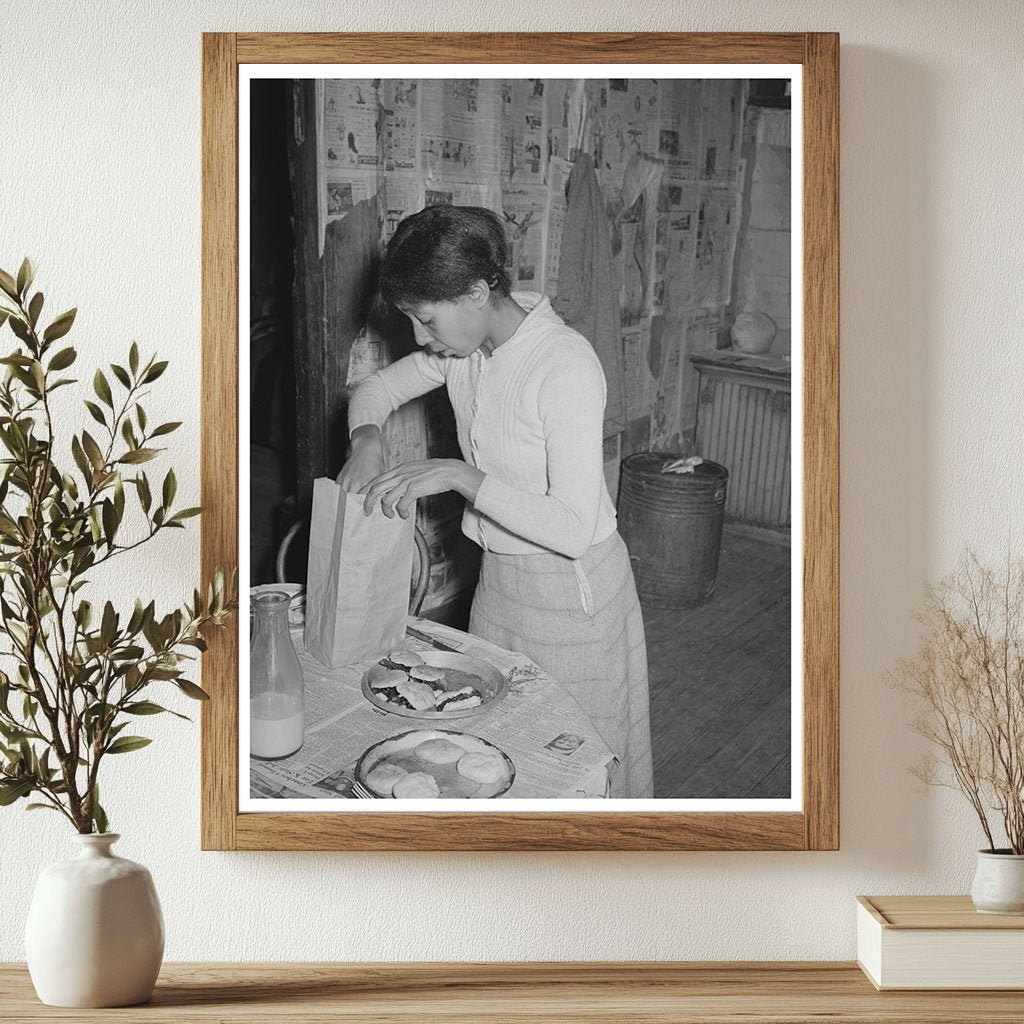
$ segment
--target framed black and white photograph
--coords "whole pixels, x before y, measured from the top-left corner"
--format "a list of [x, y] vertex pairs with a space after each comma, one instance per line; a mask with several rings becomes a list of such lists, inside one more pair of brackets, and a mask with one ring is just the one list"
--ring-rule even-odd
[[801, 36], [208, 36], [204, 38], [204, 501], [217, 520], [204, 535], [204, 562], [238, 560], [248, 638], [213, 646], [205, 661], [217, 680], [204, 719], [204, 846], [231, 849], [834, 848], [837, 843], [837, 286], [835, 37]]

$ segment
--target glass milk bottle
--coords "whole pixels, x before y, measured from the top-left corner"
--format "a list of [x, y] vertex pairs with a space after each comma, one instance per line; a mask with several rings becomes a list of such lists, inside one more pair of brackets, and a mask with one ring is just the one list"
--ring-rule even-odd
[[255, 596], [252, 601], [255, 617], [250, 644], [250, 754], [264, 758], [281, 758], [292, 754], [302, 746], [304, 736], [303, 678], [297, 655], [290, 636], [288, 614], [290, 594], [274, 591]]

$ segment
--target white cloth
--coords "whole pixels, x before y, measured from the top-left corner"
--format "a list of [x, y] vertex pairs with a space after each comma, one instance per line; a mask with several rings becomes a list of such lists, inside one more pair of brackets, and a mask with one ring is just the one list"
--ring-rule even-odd
[[478, 350], [468, 357], [442, 357], [421, 349], [370, 376], [357, 387], [349, 406], [349, 431], [370, 423], [382, 428], [390, 413], [411, 399], [445, 384], [455, 413], [460, 447], [466, 461], [486, 474], [473, 504], [466, 503], [462, 531], [484, 549], [504, 554], [527, 554], [551, 551], [576, 559], [615, 532], [616, 513], [603, 476], [602, 430], [606, 390], [601, 364], [589, 342], [555, 315], [548, 299], [533, 293], [514, 293], [513, 298], [529, 312], [513, 335], [488, 357]]

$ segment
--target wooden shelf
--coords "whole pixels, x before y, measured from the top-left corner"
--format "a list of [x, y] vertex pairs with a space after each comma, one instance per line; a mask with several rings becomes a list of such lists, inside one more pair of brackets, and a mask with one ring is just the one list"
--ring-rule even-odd
[[194, 964], [166, 964], [151, 1003], [121, 1010], [61, 1010], [38, 1003], [24, 965], [0, 965], [0, 1018], [7, 1024], [46, 1021], [116, 1021], [125, 1024], [273, 1021], [277, 1024], [318, 1024], [359, 1021], [452, 1024], [583, 1022], [620, 1022], [624, 1024], [820, 1023], [839, 1024], [968, 1024], [972, 1022], [1019, 1023], [1024, 1019], [1024, 992], [877, 992], [854, 963], [813, 963], [361, 964]]

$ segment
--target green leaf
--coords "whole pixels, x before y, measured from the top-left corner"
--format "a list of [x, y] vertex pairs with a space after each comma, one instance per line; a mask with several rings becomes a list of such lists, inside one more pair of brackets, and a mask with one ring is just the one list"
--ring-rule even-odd
[[83, 432], [82, 437], [82, 445], [87, 456], [94, 470], [99, 471], [104, 468], [105, 462], [101, 451], [97, 443], [88, 432]]
[[110, 366], [111, 371], [121, 384], [127, 389], [131, 389], [131, 379], [127, 371], [122, 366], [112, 363]]
[[93, 383], [94, 389], [101, 400], [113, 410], [114, 404], [112, 394], [107, 379], [100, 369], [97, 369], [95, 374]]
[[98, 784], [93, 786], [92, 793], [92, 818], [98, 833], [104, 833], [108, 832], [108, 822], [107, 817], [100, 803], [99, 794], [99, 789]]
[[133, 341], [130, 348], [129, 357], [129, 365], [133, 375], [137, 373], [139, 362], [139, 352], [137, 344]]
[[90, 602], [82, 600], [75, 611], [75, 616], [80, 625], [80, 628], [84, 631], [88, 630], [92, 622], [93, 610]]
[[92, 477], [92, 471], [88, 460], [81, 444], [77, 436], [73, 436], [71, 444], [72, 454], [75, 462], [79, 470], [86, 481], [91, 483]]
[[125, 753], [140, 749], [148, 745], [153, 741], [149, 738], [138, 736], [121, 736], [114, 741], [111, 745], [106, 748], [105, 753], [110, 754], [116, 754]]
[[16, 283], [19, 296], [23, 296], [30, 287], [34, 278], [35, 270], [30, 260], [26, 257], [23, 261], [19, 269]]
[[31, 792], [34, 787], [33, 781], [29, 779], [27, 780], [13, 780], [5, 782], [0, 782], [0, 806], [7, 806], [14, 803], [15, 801]]
[[43, 334], [43, 342], [50, 343], [64, 336], [70, 331], [76, 316], [77, 308], [73, 308], [58, 316], [46, 329]]
[[9, 319], [9, 324], [12, 330], [21, 341], [27, 344], [31, 344], [32, 340], [31, 333], [26, 322], [16, 315], [12, 314]]
[[168, 471], [165, 477], [162, 488], [162, 503], [165, 507], [169, 507], [173, 502], [176, 492], [176, 478], [172, 467]]
[[144, 376], [143, 383], [149, 384], [159, 378], [163, 373], [168, 365], [168, 361], [158, 361], [153, 364]]
[[137, 645], [128, 645], [115, 649], [111, 654], [111, 660], [116, 663], [119, 663], [118, 674], [124, 674], [130, 666], [125, 663], [136, 663], [145, 656], [143, 648]]
[[119, 463], [130, 464], [137, 464], [146, 462], [152, 460], [159, 453], [157, 449], [143, 448], [139, 448], [134, 450], [127, 452], [117, 460]]
[[200, 515], [203, 511], [203, 507], [190, 507], [181, 510], [173, 515], [173, 517], [168, 521], [167, 525], [171, 525], [172, 523], [179, 524], [184, 520], [190, 518]]
[[196, 684], [184, 679], [179, 679], [174, 684], [186, 695], [193, 699], [201, 701], [209, 700], [209, 694]]
[[103, 530], [104, 536], [108, 545], [112, 548], [118, 524], [116, 513], [113, 502], [108, 499], [104, 499], [101, 509]]
[[29, 314], [29, 321], [34, 330], [43, 305], [44, 297], [42, 292], [37, 292], [32, 298], [29, 304], [28, 310]]
[[77, 357], [77, 351], [72, 347], [67, 347], [57, 352], [52, 358], [48, 366], [48, 371], [53, 371], [62, 370], [73, 364]]
[[100, 630], [100, 637], [104, 648], [109, 648], [112, 642], [117, 629], [117, 618], [115, 610], [110, 601], [106, 601], [104, 607]]
[[128, 636], [133, 636], [137, 634], [142, 625], [144, 618], [144, 606], [141, 600], [137, 598], [130, 618], [126, 629]]
[[135, 480], [141, 505], [148, 515], [152, 503], [152, 499], [148, 479], [144, 472], [140, 477]]
[[105, 415], [100, 407], [95, 403], [89, 400], [84, 400], [84, 404], [92, 417], [105, 428], [107, 425]]
[[0, 287], [11, 299], [18, 300], [16, 281], [11, 276], [4, 271], [0, 270]]
[[151, 701], [138, 701], [124, 706], [123, 711], [128, 714], [146, 716], [167, 712], [167, 709]]
[[139, 427], [140, 430], [145, 431], [147, 424], [147, 417], [143, 407], [140, 405], [136, 405], [136, 416]]
[[51, 804], [35, 802], [33, 803], [29, 803], [25, 808], [26, 811], [31, 811], [43, 809], [60, 812], [58, 808]]
[[170, 433], [177, 429], [182, 425], [181, 421], [175, 421], [162, 424], [155, 428], [150, 437], [156, 438]]
[[138, 449], [138, 443], [136, 439], [131, 419], [125, 418], [122, 427], [122, 435], [130, 450]]

